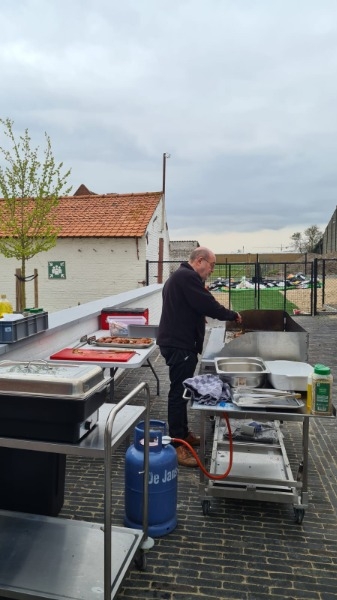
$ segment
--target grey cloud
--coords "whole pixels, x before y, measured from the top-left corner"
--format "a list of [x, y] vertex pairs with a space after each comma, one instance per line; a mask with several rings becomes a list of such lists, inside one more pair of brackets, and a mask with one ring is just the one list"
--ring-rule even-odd
[[82, 182], [95, 191], [103, 193], [108, 191], [133, 192], [160, 189], [162, 182], [162, 152], [170, 152], [172, 156], [167, 165], [167, 214], [170, 229], [189, 231], [192, 238], [202, 231], [257, 231], [264, 227], [274, 229], [291, 226], [299, 215], [307, 225], [328, 221], [336, 203], [337, 178], [335, 168], [337, 156], [335, 107], [337, 99], [337, 3], [333, 0], [250, 0], [170, 0], [123, 1], [92, 0], [19, 0], [14, 3], [8, 0], [1, 3], [0, 65], [2, 84], [1, 117], [13, 117], [17, 132], [28, 128], [34, 144], [43, 146], [43, 131], [50, 135], [55, 156], [72, 170], [72, 183], [75, 189]]

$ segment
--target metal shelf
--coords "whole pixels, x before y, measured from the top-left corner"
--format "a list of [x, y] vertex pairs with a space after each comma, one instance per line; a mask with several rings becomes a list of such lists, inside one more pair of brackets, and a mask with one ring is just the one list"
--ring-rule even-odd
[[[250, 419], [264, 421], [273, 421], [278, 433], [278, 443], [271, 445], [260, 444], [252, 442], [240, 442], [234, 441], [234, 457], [232, 470], [227, 478], [222, 480], [206, 480], [204, 474], [200, 473], [200, 495], [204, 514], [208, 514], [210, 507], [210, 497], [217, 497], [267, 501], [293, 504], [297, 523], [302, 521], [305, 509], [308, 505], [308, 458], [309, 426], [310, 416], [305, 407], [299, 411], [288, 412], [276, 411], [270, 411], [263, 409], [243, 409], [232, 405], [227, 407], [198, 405], [194, 403], [192, 408], [200, 413], [201, 429], [201, 440], [200, 457], [203, 463], [205, 459], [205, 434], [206, 418], [210, 416], [215, 417], [215, 424], [210, 468], [212, 473], [218, 475], [225, 472], [229, 461], [229, 453], [228, 442], [223, 442], [223, 431], [222, 418], [225, 411], [229, 418], [242, 419]], [[283, 421], [302, 421], [302, 458], [296, 478], [292, 474], [279, 425]]]
[[[136, 423], [144, 414], [144, 447], [149, 448], [149, 416], [150, 394], [148, 385], [142, 382], [118, 404], [104, 405], [100, 411], [100, 421], [94, 430], [77, 444], [59, 443], [7, 438], [0, 438], [0, 446], [38, 451], [71, 454], [86, 457], [104, 457], [105, 466], [104, 507], [104, 525], [94, 523], [4, 511], [0, 511], [0, 598], [11, 598], [19, 600], [52, 600], [108, 600], [114, 598], [123, 579], [136, 557], [153, 546], [153, 540], [147, 537], [148, 521], [148, 493], [149, 457], [148, 452], [144, 452], [144, 482], [143, 529], [137, 529], [111, 526], [111, 454], [127, 437]], [[146, 396], [143, 406], [129, 406], [130, 399], [145, 390]]]
[[[79, 442], [75, 443], [39, 441], [27, 439], [18, 439], [14, 438], [0, 437], [0, 446], [11, 448], [49, 452], [87, 457], [100, 458], [104, 457], [104, 437], [105, 425], [109, 414], [116, 404], [106, 403], [99, 410], [99, 421], [91, 432]], [[145, 406], [129, 406], [124, 407], [116, 416], [112, 433], [111, 445], [112, 449], [117, 449], [120, 444], [132, 430], [133, 424], [145, 414], [146, 410]]]
[[[233, 464], [230, 474], [225, 480], [209, 481], [212, 496], [256, 500], [285, 503], [299, 504], [299, 491], [302, 487], [302, 483], [294, 479], [289, 464], [283, 442], [283, 437], [278, 421], [274, 421], [274, 426], [277, 437], [277, 443], [269, 444], [260, 444], [253, 441], [249, 442], [235, 441], [235, 452]], [[225, 472], [229, 462], [229, 442], [224, 440], [224, 433], [227, 429], [224, 425], [221, 418], [217, 417], [215, 423], [215, 428], [210, 471], [217, 475]]]
[[[21, 599], [34, 598], [53, 599], [90, 600], [104, 598], [104, 549], [102, 525], [56, 518], [20, 514], [0, 511], [1, 544], [0, 549], [0, 597]], [[144, 533], [140, 530], [112, 527], [112, 542], [111, 579], [113, 588], [118, 590], [126, 570], [131, 564], [142, 541]]]
[[[278, 437], [278, 443], [271, 445], [261, 444], [254, 442], [239, 442], [234, 440], [233, 466], [227, 478], [220, 480], [207, 479], [201, 470], [199, 487], [203, 514], [207, 515], [210, 510], [210, 498], [217, 497], [267, 501], [293, 504], [296, 523], [301, 524], [309, 501], [308, 485], [309, 471], [308, 467], [309, 427], [310, 421], [318, 417], [310, 413], [306, 406], [300, 409], [289, 412], [278, 410], [240, 408], [228, 402], [224, 407], [219, 404], [215, 406], [199, 405], [194, 401], [191, 408], [199, 412], [201, 440], [199, 456], [202, 463], [206, 462], [205, 457], [206, 424], [209, 417], [214, 418], [214, 432], [210, 470], [212, 474], [219, 475], [226, 472], [229, 462], [229, 443], [223, 439], [222, 419], [225, 412], [229, 419], [233, 418], [242, 420], [246, 419], [258, 421], [272, 421], [277, 429]], [[293, 476], [279, 424], [283, 422], [302, 422], [302, 437], [301, 441], [302, 453], [297, 472]], [[320, 417], [326, 419], [336, 419], [336, 411], [334, 407], [331, 415]]]

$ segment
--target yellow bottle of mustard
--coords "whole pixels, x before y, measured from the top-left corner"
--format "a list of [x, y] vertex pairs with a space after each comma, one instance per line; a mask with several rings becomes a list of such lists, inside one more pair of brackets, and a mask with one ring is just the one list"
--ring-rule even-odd
[[6, 294], [1, 294], [0, 301], [0, 318], [2, 318], [4, 314], [13, 313], [13, 308], [11, 304], [7, 299]]

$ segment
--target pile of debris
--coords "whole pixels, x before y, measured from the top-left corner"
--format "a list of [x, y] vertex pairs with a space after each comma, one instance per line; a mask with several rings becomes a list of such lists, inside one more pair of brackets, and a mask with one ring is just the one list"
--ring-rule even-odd
[[[312, 287], [312, 280], [301, 272], [294, 274], [289, 274], [285, 280], [276, 279], [260, 278], [257, 282], [255, 277], [250, 279], [244, 276], [239, 280], [233, 280], [231, 279], [218, 277], [207, 286], [210, 291], [226, 291], [236, 289], [254, 289], [258, 286], [261, 289], [283, 289], [287, 288], [296, 289], [304, 289]], [[321, 281], [317, 282], [318, 287], [321, 287]]]

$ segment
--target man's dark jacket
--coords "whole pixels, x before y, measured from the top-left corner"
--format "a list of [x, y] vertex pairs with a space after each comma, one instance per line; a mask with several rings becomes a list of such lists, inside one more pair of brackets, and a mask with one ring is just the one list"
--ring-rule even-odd
[[237, 313], [227, 309], [219, 303], [205, 287], [204, 282], [195, 270], [187, 262], [183, 262], [180, 266], [169, 278], [166, 282], [163, 289], [163, 305], [157, 338], [157, 344], [161, 347], [169, 347], [180, 348], [200, 354], [202, 350], [205, 333], [205, 316], [223, 321], [232, 321], [236, 319]]

